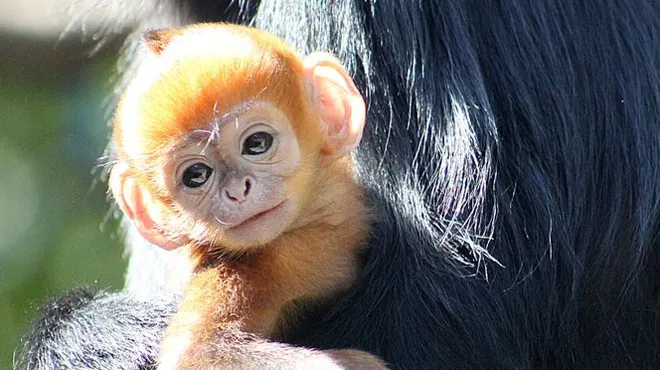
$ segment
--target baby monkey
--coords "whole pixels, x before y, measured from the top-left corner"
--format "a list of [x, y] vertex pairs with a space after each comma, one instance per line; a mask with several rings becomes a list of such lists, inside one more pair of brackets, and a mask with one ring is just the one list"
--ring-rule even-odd
[[293, 317], [303, 305], [343, 291], [354, 281], [358, 268], [357, 255], [368, 234], [368, 217], [359, 186], [354, 181], [350, 153], [359, 143], [365, 122], [365, 102], [348, 74], [334, 57], [320, 52], [302, 58], [275, 36], [251, 28], [224, 24], [203, 24], [184, 28], [152, 31], [144, 35], [150, 54], [122, 97], [115, 118], [113, 140], [118, 157], [110, 178], [111, 191], [123, 212], [147, 241], [168, 250], [183, 247], [189, 254], [194, 273], [162, 342], [159, 369], [291, 368], [364, 369], [386, 368], [380, 360], [367, 353], [354, 350], [315, 351], [267, 341], [286, 330], [286, 317]]

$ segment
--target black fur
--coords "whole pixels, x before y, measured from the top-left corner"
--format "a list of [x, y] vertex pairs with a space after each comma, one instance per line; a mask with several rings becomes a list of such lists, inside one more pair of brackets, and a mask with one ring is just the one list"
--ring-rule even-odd
[[31, 332], [24, 340], [24, 347], [15, 364], [15, 368], [28, 370], [45, 369], [76, 369], [85, 370], [112, 369], [117, 370], [140, 369], [150, 369], [158, 352], [161, 335], [176, 307], [176, 300], [161, 296], [150, 299], [146, 297], [137, 298], [127, 293], [99, 293], [93, 294], [83, 289], [79, 289], [62, 296], [45, 305], [35, 323]]
[[[603, 0], [593, 4], [577, 1], [348, 0], [327, 2], [315, 0], [265, 0], [257, 10], [253, 1], [236, 2], [235, 20], [245, 22], [254, 14], [254, 24], [280, 35], [302, 51], [323, 50], [334, 52], [346, 63], [369, 102], [368, 126], [358, 157], [361, 178], [379, 215], [363, 274], [354, 288], [331, 310], [316, 313], [286, 340], [315, 348], [357, 347], [379, 355], [397, 369], [660, 368], [660, 259], [660, 2]], [[103, 310], [86, 312], [101, 327], [112, 327], [114, 321], [102, 318]], [[70, 336], [59, 342], [43, 337], [45, 347], [57, 348], [82, 339]], [[219, 20], [224, 12], [199, 14], [199, 19]], [[191, 9], [204, 9], [200, 0]]]

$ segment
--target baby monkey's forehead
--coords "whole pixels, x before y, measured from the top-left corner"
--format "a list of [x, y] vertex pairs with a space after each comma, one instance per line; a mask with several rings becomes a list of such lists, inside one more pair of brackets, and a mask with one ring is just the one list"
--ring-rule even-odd
[[212, 145], [225, 144], [230, 140], [237, 140], [241, 138], [240, 133], [245, 129], [256, 123], [282, 128], [284, 126], [289, 125], [287, 118], [282, 114], [276, 106], [269, 102], [263, 101], [249, 101], [237, 105], [225, 112], [219, 112], [207, 122], [201, 122], [197, 128], [192, 129], [188, 132], [183, 133], [172, 147], [170, 151], [176, 151], [182, 148], [192, 145], [202, 145], [207, 146]]
[[225, 126], [229, 125], [239, 129], [239, 117], [246, 115], [264, 116], [277, 108], [270, 103], [261, 101], [247, 101], [234, 106], [230, 109], [223, 112], [219, 111], [215, 111], [216, 115], [211, 118], [208, 122], [204, 122], [200, 128], [192, 130], [186, 137], [193, 141], [200, 139], [213, 142], [218, 142], [223, 140], [221, 129]]

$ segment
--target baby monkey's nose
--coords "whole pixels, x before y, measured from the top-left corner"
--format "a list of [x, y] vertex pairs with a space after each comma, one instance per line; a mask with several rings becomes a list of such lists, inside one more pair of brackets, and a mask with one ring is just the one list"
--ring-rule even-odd
[[251, 189], [252, 185], [251, 179], [248, 177], [241, 179], [230, 179], [226, 185], [224, 195], [228, 200], [234, 203], [242, 203], [246, 201]]

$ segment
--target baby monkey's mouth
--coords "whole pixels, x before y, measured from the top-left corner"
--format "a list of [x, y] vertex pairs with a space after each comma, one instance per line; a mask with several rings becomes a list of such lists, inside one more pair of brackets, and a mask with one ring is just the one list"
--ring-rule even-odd
[[232, 228], [241, 227], [245, 226], [252, 222], [257, 221], [258, 219], [275, 212], [282, 208], [282, 207], [286, 201], [287, 200], [285, 200], [273, 207], [264, 211], [260, 212], [241, 222], [237, 224], [232, 226]]

